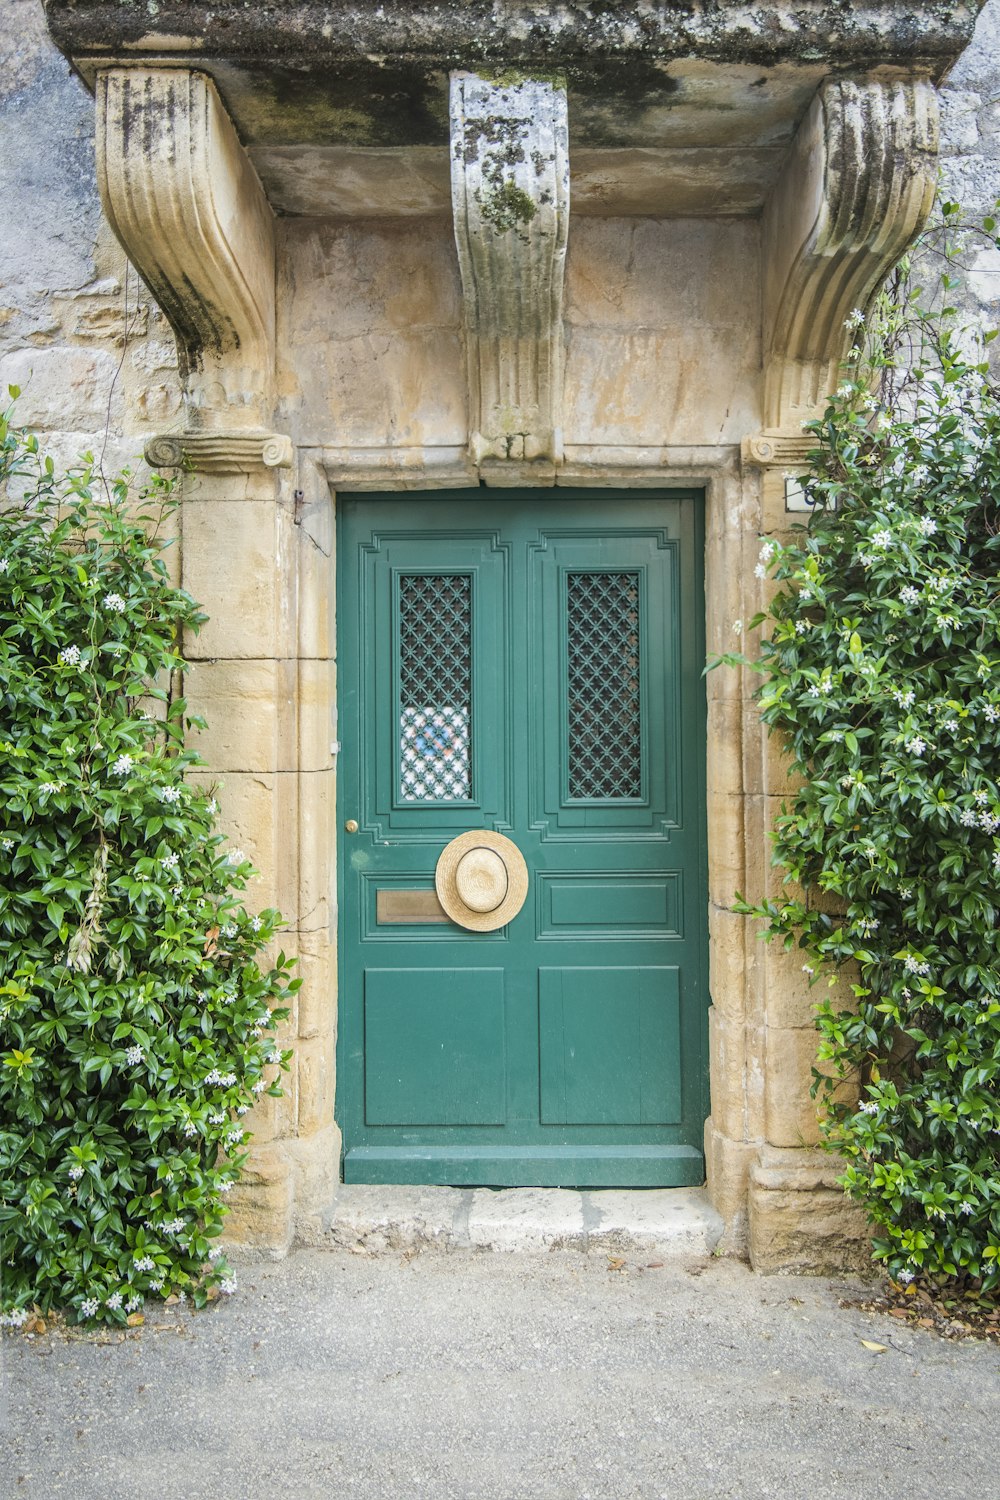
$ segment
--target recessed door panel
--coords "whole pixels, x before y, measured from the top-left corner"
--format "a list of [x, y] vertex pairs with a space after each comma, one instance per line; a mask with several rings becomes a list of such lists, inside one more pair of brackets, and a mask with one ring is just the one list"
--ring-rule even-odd
[[544, 1124], [603, 1125], [614, 1127], [634, 1125], [671, 1125], [678, 1122], [681, 1110], [678, 972], [675, 968], [599, 968], [567, 967], [539, 970], [541, 1115]]
[[[554, 493], [480, 492], [338, 498], [339, 795], [340, 851], [341, 945], [338, 1098], [346, 1180], [509, 1184], [663, 1185], [699, 1182], [706, 1099], [706, 917], [701, 496], [673, 493], [613, 496], [567, 490]], [[502, 834], [516, 845], [528, 869], [528, 898], [506, 925], [480, 932], [451, 918], [435, 896], [435, 867], [446, 844], [476, 830]]]

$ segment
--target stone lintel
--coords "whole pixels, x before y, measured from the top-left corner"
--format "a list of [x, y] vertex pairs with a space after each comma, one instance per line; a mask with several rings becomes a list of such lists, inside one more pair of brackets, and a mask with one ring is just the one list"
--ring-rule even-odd
[[114, 232], [161, 307], [175, 332], [190, 426], [256, 429], [269, 412], [274, 378], [274, 260], [273, 217], [258, 180], [210, 78], [191, 69], [155, 68], [109, 68], [98, 77], [96, 134], [98, 179], [105, 213]]
[[44, 0], [49, 27], [59, 47], [76, 61], [93, 54], [161, 53], [328, 72], [331, 63], [453, 68], [481, 62], [502, 66], [630, 64], [696, 56], [726, 62], [734, 60], [760, 65], [816, 59], [861, 70], [892, 63], [942, 72], [969, 41], [982, 0], [959, 0], [947, 5], [910, 0], [872, 0], [847, 6], [834, 0], [773, 0], [748, 6], [744, 0], [722, 0], [711, 5], [650, 4], [640, 7], [626, 1], [584, 0], [570, 6], [551, 0], [419, 0], [405, 6], [364, 0], [332, 6], [313, 0], [274, 0], [266, 5], [246, 5], [243, 0], [160, 0], [156, 7], [138, 6], [131, 0]]
[[154, 469], [185, 469], [193, 472], [223, 475], [251, 473], [258, 469], [291, 467], [293, 453], [291, 439], [285, 435], [261, 431], [251, 432], [238, 431], [195, 432], [158, 435], [147, 442], [145, 449], [146, 462]]
[[469, 394], [470, 456], [474, 465], [492, 471], [492, 482], [504, 484], [502, 465], [537, 466], [550, 478], [562, 457], [561, 412], [563, 349], [562, 303], [569, 206], [567, 107], [565, 88], [560, 82], [528, 79], [498, 83], [472, 74], [455, 74], [451, 83], [451, 161], [453, 218], [463, 290]]
[[765, 389], [764, 414], [766, 427], [776, 434], [800, 432], [802, 420], [816, 415], [839, 380], [852, 335], [846, 323], [854, 309], [865, 309], [871, 295], [927, 220], [937, 183], [938, 114], [935, 90], [925, 77], [899, 81], [828, 79], [817, 94], [798, 131], [790, 156], [765, 209], [763, 232]]

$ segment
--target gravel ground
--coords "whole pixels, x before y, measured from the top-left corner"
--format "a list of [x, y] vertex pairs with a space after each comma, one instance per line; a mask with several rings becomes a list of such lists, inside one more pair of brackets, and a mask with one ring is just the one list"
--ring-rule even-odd
[[1000, 1352], [996, 1345], [951, 1341], [839, 1302], [864, 1293], [851, 1283], [753, 1276], [743, 1265], [723, 1260], [656, 1263], [566, 1252], [508, 1256], [470, 1251], [402, 1256], [302, 1251], [279, 1263], [245, 1263], [237, 1296], [199, 1315], [172, 1309], [130, 1335], [5, 1336], [0, 1373], [0, 1496], [43, 1500], [260, 1500], [273, 1496], [410, 1500], [619, 1500], [753, 1500], [766, 1495], [793, 1500], [987, 1500], [1000, 1492], [994, 1439], [1000, 1427]]

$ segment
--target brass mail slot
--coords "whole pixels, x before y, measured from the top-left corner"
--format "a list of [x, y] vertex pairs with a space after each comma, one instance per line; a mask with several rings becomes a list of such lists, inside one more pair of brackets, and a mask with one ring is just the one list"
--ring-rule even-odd
[[432, 923], [449, 923], [450, 919], [440, 904], [434, 888], [424, 889], [378, 889], [376, 893], [376, 920], [379, 925]]

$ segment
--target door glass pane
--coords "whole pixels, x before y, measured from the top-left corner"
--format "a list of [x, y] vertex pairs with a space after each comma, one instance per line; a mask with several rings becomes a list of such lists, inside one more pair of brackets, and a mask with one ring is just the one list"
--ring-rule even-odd
[[467, 575], [402, 574], [399, 580], [398, 629], [400, 672], [400, 796], [403, 801], [454, 801], [471, 797], [471, 577]]
[[580, 572], [567, 576], [569, 793], [572, 798], [611, 800], [634, 799], [642, 796], [639, 624], [639, 574], [635, 572]]

